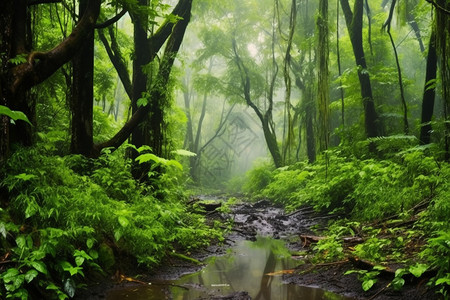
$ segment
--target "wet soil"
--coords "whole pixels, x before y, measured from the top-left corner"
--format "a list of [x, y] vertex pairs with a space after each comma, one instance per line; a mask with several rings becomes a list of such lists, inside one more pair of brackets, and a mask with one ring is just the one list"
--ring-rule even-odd
[[[303, 235], [313, 235], [312, 227], [318, 230], [325, 228], [328, 220], [334, 216], [316, 214], [311, 207], [305, 207], [291, 214], [286, 214], [282, 208], [276, 207], [264, 200], [253, 204], [247, 203], [234, 205], [229, 214], [224, 214], [214, 210], [207, 211], [207, 215], [210, 220], [219, 219], [224, 221], [231, 218], [234, 224], [223, 245], [212, 245], [190, 256], [203, 262], [207, 257], [223, 255], [227, 249], [242, 240], [256, 240], [257, 236], [269, 237], [285, 240], [288, 248], [293, 252], [304, 252], [310, 250], [310, 245], [306, 245], [298, 236]], [[356, 274], [344, 275], [345, 271], [356, 268], [350, 262], [340, 263], [319, 266], [315, 266], [308, 262], [306, 254], [294, 273], [282, 275], [284, 284], [315, 287], [348, 297], [352, 299], [375, 299], [380, 300], [409, 299], [440, 299], [435, 293], [426, 286], [426, 280], [413, 280], [407, 281], [402, 291], [395, 291], [388, 285], [392, 278], [380, 278], [370, 291], [364, 292]], [[156, 282], [161, 285], [174, 285], [168, 281], [200, 270], [203, 266], [196, 265], [170, 256], [153, 274], [137, 277], [144, 282]], [[128, 286], [135, 286], [139, 289], [140, 283], [125, 281], [119, 283], [113, 281], [103, 282], [99, 285], [93, 286], [76, 298], [79, 299], [108, 299], [107, 295], [112, 291]], [[251, 299], [245, 290], [223, 295], [219, 294], [212, 294], [205, 298], [197, 299], [228, 299], [232, 300]], [[142, 272], [144, 270], [129, 270], [127, 276], [131, 277]], [[219, 198], [213, 198], [217, 201], [224, 200]], [[164, 298], [148, 298], [151, 299], [168, 299]]]

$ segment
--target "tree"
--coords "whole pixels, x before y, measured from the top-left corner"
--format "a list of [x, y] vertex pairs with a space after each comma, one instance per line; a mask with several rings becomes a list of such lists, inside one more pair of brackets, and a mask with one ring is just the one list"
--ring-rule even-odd
[[[150, 53], [143, 53], [144, 58], [140, 58], [138, 64], [136, 61], [136, 72], [133, 73], [133, 82], [132, 97], [135, 99], [137, 108], [133, 113], [131, 117], [117, 133], [109, 140], [94, 145], [94, 151], [95, 155], [99, 155], [101, 150], [108, 147], [118, 148], [138, 127], [155, 107], [159, 105], [161, 100], [165, 97], [167, 87], [172, 67], [181, 44], [191, 15], [192, 0], [180, 0], [172, 12], [172, 13], [152, 36], [143, 40], [143, 37], [139, 37], [139, 43], [141, 43], [150, 49]], [[141, 68], [155, 58], [158, 52], [166, 41], [166, 45], [163, 55], [160, 61], [157, 73], [153, 80], [150, 88], [144, 90], [148, 94], [142, 106], [137, 105], [138, 100], [145, 96], [141, 94], [137, 99], [137, 95], [148, 78], [145, 73], [140, 73]], [[158, 155], [160, 150], [159, 143], [161, 137], [158, 133], [160, 129], [156, 129], [151, 133], [157, 136], [152, 137], [155, 141], [154, 145], [150, 143], [154, 153]], [[115, 52], [110, 58], [115, 61], [116, 66], [124, 62], [123, 59], [118, 58], [119, 52]], [[158, 110], [156, 120], [160, 120], [162, 111]], [[134, 87], [137, 79], [139, 88]], [[126, 67], [120, 67], [118, 70], [126, 70]], [[156, 122], [153, 126], [161, 126], [161, 124]], [[127, 78], [125, 74], [120, 78]], [[139, 73], [146, 78], [138, 76]]]
[[437, 57], [435, 43], [436, 45], [436, 37], [433, 29], [430, 39], [428, 47], [428, 52], [427, 59], [425, 80], [422, 104], [421, 124], [419, 141], [420, 140], [421, 144], [429, 144], [430, 142], [431, 131], [432, 129], [431, 123], [434, 109], [435, 95], [436, 85], [437, 63]]
[[384, 24], [383, 23], [382, 29], [385, 29], [388, 34], [393, 49], [396, 62], [398, 78], [399, 85], [400, 91], [400, 96], [402, 105], [403, 113], [403, 122], [404, 126], [403, 130], [405, 135], [409, 134], [408, 111], [407, 103], [406, 102], [404, 92], [402, 74], [398, 54], [390, 29], [391, 29], [391, 25], [394, 9], [396, 4], [396, 0], [392, 0], [391, 6], [388, 17]]
[[363, 21], [364, 0], [355, 0], [354, 4], [353, 13], [350, 7], [348, 0], [340, 0], [351, 42], [355, 60], [358, 70], [358, 74], [364, 110], [365, 120], [365, 130], [367, 137], [375, 137], [379, 135], [379, 128], [380, 126], [377, 113], [376, 113], [369, 73], [367, 70], [367, 65], [363, 45], [363, 39], [362, 35]]
[[[87, 35], [81, 49], [77, 52], [72, 61], [73, 68], [72, 91], [70, 102], [70, 108], [72, 117], [71, 121], [71, 153], [76, 154], [82, 154], [89, 157], [92, 153], [93, 143], [93, 127], [94, 79], [94, 30], [88, 35]], [[80, 0], [79, 11], [79, 16], [82, 17], [86, 12], [88, 0]]]
[[[35, 103], [29, 103], [25, 93], [32, 87], [42, 82], [73, 58], [84, 42], [85, 37], [91, 35], [100, 10], [100, 0], [89, 0], [82, 18], [69, 36], [51, 50], [43, 52], [30, 49], [27, 40], [31, 34], [27, 19], [28, 6], [26, 1], [5, 0], [0, 2], [0, 27], [4, 29], [0, 33], [0, 104], [16, 110], [20, 110], [27, 114], [33, 113]], [[0, 129], [0, 161], [5, 160], [9, 153], [11, 124], [8, 117], [2, 115]], [[17, 138], [22, 144], [27, 145], [31, 144], [31, 135], [26, 128], [17, 126], [18, 133], [14, 134], [13, 138]], [[43, 1], [34, 4], [47, 2]]]
[[328, 0], [319, 0], [319, 13], [317, 17], [317, 22], [318, 40], [317, 44], [318, 66], [318, 97], [319, 141], [320, 151], [327, 150], [329, 145], [329, 133], [330, 129], [329, 110], [329, 77], [328, 75], [329, 71], [328, 67], [329, 53], [329, 41], [328, 18]]
[[236, 40], [233, 37], [232, 46], [236, 65], [239, 71], [241, 87], [243, 91], [243, 95], [247, 105], [253, 109], [261, 123], [266, 143], [276, 168], [282, 167], [282, 157], [278, 146], [274, 124], [272, 116], [273, 106], [274, 101], [273, 97], [274, 93], [274, 86], [278, 71], [278, 66], [275, 60], [272, 43], [272, 69], [269, 74], [270, 78], [266, 99], [268, 103], [265, 111], [256, 105], [251, 95], [251, 80], [249, 71], [240, 56], [238, 52]]

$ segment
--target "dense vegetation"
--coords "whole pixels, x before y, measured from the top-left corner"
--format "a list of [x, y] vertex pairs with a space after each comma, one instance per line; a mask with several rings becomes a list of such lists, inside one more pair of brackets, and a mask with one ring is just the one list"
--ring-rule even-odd
[[[427, 270], [435, 275], [428, 284], [437, 286], [439, 291], [445, 295], [448, 293], [450, 248], [448, 247], [449, 229], [448, 214], [450, 210], [449, 196], [450, 192], [450, 165], [446, 162], [436, 160], [436, 149], [431, 146], [413, 146], [413, 142], [406, 143], [397, 137], [389, 141], [380, 139], [376, 141], [378, 148], [388, 146], [397, 148], [400, 142], [404, 147], [397, 152], [388, 154], [384, 159], [376, 158], [347, 147], [341, 147], [329, 151], [314, 164], [299, 163], [280, 169], [273, 170], [263, 165], [254, 169], [248, 173], [248, 181], [242, 188], [257, 198], [267, 198], [278, 204], [286, 206], [288, 210], [294, 211], [305, 205], [312, 205], [317, 211], [324, 211], [335, 215], [326, 232], [319, 232], [328, 236], [315, 246], [316, 256], [318, 260], [341, 260], [347, 257], [356, 257], [369, 260], [375, 264], [374, 269], [371, 273], [362, 272], [363, 289], [367, 290], [373, 285], [381, 271], [394, 263], [400, 263], [405, 266], [395, 273], [393, 287], [400, 288], [404, 282], [402, 276], [409, 273], [419, 277]], [[343, 237], [361, 236], [363, 241], [352, 247], [345, 247]]]
[[[115, 272], [121, 264], [155, 268], [167, 256], [185, 257], [192, 250], [222, 239], [222, 225], [206, 221], [203, 213], [190, 205], [188, 188], [242, 191], [254, 199], [267, 198], [293, 212], [307, 205], [334, 218], [315, 247], [317, 260], [366, 259], [375, 265], [372, 270], [349, 270], [358, 273], [367, 291], [390, 263], [401, 263], [391, 286], [401, 288], [406, 276], [431, 275], [430, 285], [447, 298], [450, 281], [450, 165], [450, 133], [449, 0], [319, 0], [315, 1], [261, 0], [242, 1], [184, 0], [174, 1], [146, 0], [0, 0], [0, 298], [70, 298], [91, 279]], [[358, 244], [348, 248], [343, 237], [362, 237]]]

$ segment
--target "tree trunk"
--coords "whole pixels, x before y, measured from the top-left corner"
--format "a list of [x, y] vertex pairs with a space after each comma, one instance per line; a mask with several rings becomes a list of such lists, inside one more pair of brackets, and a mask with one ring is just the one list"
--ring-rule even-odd
[[354, 6], [354, 12], [351, 11], [348, 0], [340, 0], [341, 5], [345, 18], [351, 41], [356, 64], [358, 68], [358, 75], [363, 103], [365, 118], [365, 130], [367, 138], [379, 136], [379, 129], [380, 125], [378, 119], [372, 94], [372, 91], [369, 73], [367, 70], [367, 66], [363, 46], [362, 31], [363, 21], [362, 23], [363, 11], [363, 0], [356, 0]]
[[319, 0], [319, 15], [317, 18], [318, 44], [317, 42], [318, 68], [318, 103], [319, 135], [319, 151], [323, 151], [328, 149], [329, 143], [330, 122], [329, 117], [329, 72], [328, 68], [329, 52], [329, 46], [328, 13], [328, 0]]
[[[132, 113], [135, 114], [139, 107], [137, 103], [140, 98], [145, 97], [145, 93], [147, 90], [148, 75], [143, 69], [149, 62], [150, 49], [148, 48], [147, 37], [148, 24], [146, 19], [139, 15], [137, 15], [132, 17], [134, 25], [134, 52], [133, 67], [132, 84], [133, 82], [132, 91], [132, 97], [131, 101]], [[140, 126], [136, 126], [133, 130], [131, 138], [131, 143], [138, 148], [144, 145], [148, 145], [149, 141], [148, 116], [141, 122]], [[148, 6], [148, 0], [139, 0], [138, 4], [144, 7]], [[150, 105], [150, 101], [155, 101], [152, 99], [147, 99], [147, 105]]]
[[422, 105], [421, 124], [420, 137], [419, 139], [421, 144], [425, 145], [430, 143], [431, 132], [432, 130], [431, 122], [433, 114], [434, 109], [435, 95], [435, 91], [437, 68], [437, 59], [435, 35], [435, 31], [433, 29], [430, 39], [428, 50], [424, 90]]
[[[84, 44], [74, 57], [72, 61], [73, 65], [73, 79], [71, 101], [72, 124], [71, 133], [71, 145], [70, 149], [72, 154], [81, 154], [88, 157], [92, 155], [93, 147], [93, 103], [94, 93], [93, 89], [94, 81], [94, 31], [92, 30], [85, 38]], [[88, 0], [80, 0], [79, 12], [80, 18], [84, 14], [87, 7]]]
[[[314, 131], [314, 116], [315, 112], [314, 107], [314, 102], [312, 99], [312, 92], [308, 92], [305, 96], [306, 106], [305, 118], [306, 128], [306, 141], [307, 153], [308, 161], [311, 163], [315, 162], [316, 158], [316, 149]], [[309, 86], [308, 89], [312, 89]]]

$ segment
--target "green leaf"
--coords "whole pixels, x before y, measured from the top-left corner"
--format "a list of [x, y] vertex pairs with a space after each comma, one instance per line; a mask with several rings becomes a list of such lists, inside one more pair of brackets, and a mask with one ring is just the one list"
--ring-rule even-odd
[[19, 54], [14, 57], [9, 59], [8, 61], [13, 64], [16, 65], [18, 65], [27, 62], [27, 54], [21, 53], [23, 54]]
[[147, 106], [148, 102], [148, 99], [146, 98], [139, 98], [136, 103], [137, 105], [137, 107], [146, 106]]
[[142, 154], [137, 157], [136, 160], [141, 164], [145, 162], [152, 161], [156, 163], [160, 163], [163, 159], [155, 155], [150, 153], [145, 153], [147, 154]]
[[170, 152], [173, 153], [173, 154], [187, 157], [193, 157], [197, 156], [197, 154], [193, 152], [186, 150], [182, 149], [178, 149]]
[[415, 276], [415, 277], [419, 277], [428, 269], [428, 265], [423, 264], [419, 263], [416, 263], [418, 264], [409, 267], [409, 272]]
[[445, 284], [450, 285], [450, 278], [448, 277], [443, 277], [445, 278], [441, 278], [437, 279], [435, 284], [438, 285], [445, 283]]
[[385, 266], [377, 265], [376, 264], [373, 268], [373, 270], [384, 270], [387, 268]]
[[19, 298], [20, 299], [25, 300], [29, 299], [29, 295], [27, 290], [23, 288], [21, 288], [16, 291], [15, 292], [12, 296], [13, 299]]
[[129, 224], [129, 222], [127, 218], [123, 216], [119, 216], [118, 219], [119, 224], [123, 227], [127, 227]]
[[17, 246], [21, 249], [25, 248], [26, 246], [26, 239], [24, 235], [20, 235], [16, 238], [15, 242], [16, 241]]
[[20, 274], [18, 269], [14, 268], [9, 268], [2, 276], [4, 282], [9, 282], [13, 280], [13, 278]]
[[42, 261], [32, 261], [30, 264], [33, 268], [42, 273], [47, 275], [48, 273], [46, 266]]
[[362, 287], [364, 291], [368, 291], [376, 282], [376, 280], [374, 279], [370, 279], [368, 280], [367, 280], [362, 283]]
[[32, 281], [38, 274], [37, 270], [31, 269], [25, 274], [25, 281], [28, 283]]
[[31, 200], [28, 204], [25, 211], [25, 218], [28, 219], [30, 217], [34, 215], [39, 211], [39, 207], [37, 203], [33, 200]]
[[22, 174], [15, 175], [14, 178], [20, 179], [24, 181], [29, 181], [31, 179], [37, 178], [37, 176], [32, 174], [20, 173]]
[[52, 284], [51, 282], [47, 284], [46, 289], [49, 290], [59, 290], [60, 288], [53, 283]]
[[122, 234], [121, 230], [115, 230], [114, 233], [114, 237], [116, 241], [119, 241], [122, 236]]
[[98, 251], [97, 251], [93, 249], [92, 248], [89, 252], [90, 257], [92, 257], [94, 259], [98, 259], [99, 256]]
[[399, 277], [395, 277], [392, 281], [392, 286], [395, 290], [399, 290], [404, 286], [405, 280], [403, 278]]
[[183, 167], [182, 166], [178, 161], [174, 160], [169, 160], [167, 161], [166, 162], [167, 166], [173, 166], [179, 169], [179, 170], [183, 170]]
[[359, 271], [357, 270], [349, 270], [345, 272], [344, 275], [347, 275], [355, 273], [359, 273]]
[[76, 264], [78, 267], [82, 265], [84, 263], [85, 259], [84, 257], [79, 256], [78, 255], [75, 259]]
[[0, 115], [5, 115], [9, 117], [14, 120], [21, 120], [26, 122], [31, 125], [32, 125], [28, 118], [27, 117], [23, 112], [18, 111], [14, 111], [5, 106], [1, 105], [0, 106]]
[[25, 276], [20, 274], [19, 270], [15, 268], [11, 268], [7, 270], [3, 276], [3, 280], [5, 285], [6, 290], [11, 292], [16, 290], [21, 287], [25, 279]]
[[95, 240], [91, 238], [89, 238], [88, 240], [87, 238], [86, 245], [89, 250], [90, 249], [93, 247]]

